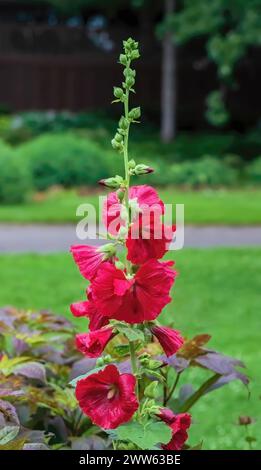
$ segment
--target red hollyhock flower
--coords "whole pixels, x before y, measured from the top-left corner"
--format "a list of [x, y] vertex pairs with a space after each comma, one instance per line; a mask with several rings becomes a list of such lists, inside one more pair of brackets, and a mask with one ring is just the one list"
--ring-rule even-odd
[[110, 263], [104, 263], [102, 269], [99, 270], [92, 284], [92, 294], [93, 300], [99, 312], [106, 317], [124, 321], [128, 323], [140, 323], [145, 321], [154, 320], [159, 314], [165, 305], [171, 301], [169, 294], [170, 289], [174, 281], [176, 274], [170, 267], [175, 263], [171, 262], [159, 262], [154, 259], [150, 260], [140, 267], [134, 277], [130, 279], [126, 277], [125, 273]]
[[108, 365], [102, 370], [78, 381], [76, 388], [76, 397], [83, 412], [97, 425], [104, 429], [113, 429], [124, 423], [129, 421], [139, 406], [135, 393], [136, 378], [131, 374], [120, 374], [115, 365]]
[[148, 219], [140, 215], [137, 221], [133, 223], [129, 231], [127, 240], [126, 241], [126, 246], [128, 250], [127, 259], [134, 264], [142, 264], [151, 259], [160, 259], [164, 256], [168, 249], [168, 245], [172, 240], [176, 227], [168, 227], [161, 223], [160, 217], [155, 217], [152, 213]]
[[113, 328], [109, 327], [105, 327], [95, 331], [91, 331], [90, 333], [86, 334], [76, 334], [76, 345], [79, 351], [88, 357], [93, 357], [91, 358], [99, 357], [102, 353], [109, 341], [113, 338], [114, 334], [113, 332]]
[[167, 327], [159, 326], [152, 326], [151, 331], [156, 338], [157, 338], [161, 345], [165, 353], [168, 357], [176, 353], [181, 347], [184, 343], [184, 340], [179, 331]]
[[[103, 221], [105, 225], [109, 231], [112, 235], [117, 235], [120, 227], [125, 225], [124, 221], [120, 219], [120, 214], [122, 206], [116, 192], [112, 192], [108, 194], [103, 207]], [[157, 214], [164, 214], [164, 204], [160, 199], [155, 189], [150, 186], [146, 185], [136, 186], [130, 187], [129, 192], [129, 200], [137, 200], [138, 205], [142, 210], [142, 206], [148, 208], [157, 210]]]
[[102, 262], [107, 261], [113, 256], [115, 255], [115, 249], [112, 243], [101, 247], [96, 247], [85, 245], [77, 245], [71, 246], [70, 250], [73, 255], [75, 263], [76, 263], [82, 276], [87, 279], [90, 280], [95, 276]]
[[87, 291], [87, 296], [89, 300], [81, 302], [77, 302], [70, 305], [70, 309], [72, 313], [75, 317], [87, 317], [89, 320], [89, 329], [92, 331], [97, 330], [101, 328], [109, 323], [108, 318], [105, 316], [100, 314], [95, 305], [92, 299], [92, 294], [90, 286]]
[[188, 437], [187, 430], [191, 424], [191, 416], [187, 413], [183, 413], [175, 415], [171, 410], [167, 409], [162, 409], [159, 415], [159, 418], [172, 428], [172, 437], [168, 444], [164, 445], [162, 443], [162, 448], [166, 450], [181, 450]]

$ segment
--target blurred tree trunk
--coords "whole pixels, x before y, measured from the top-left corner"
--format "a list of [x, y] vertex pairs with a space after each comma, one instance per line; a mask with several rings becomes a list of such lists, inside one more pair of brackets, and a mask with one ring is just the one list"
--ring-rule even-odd
[[[176, 55], [175, 46], [171, 32], [167, 31], [162, 42], [162, 65], [161, 88], [161, 137], [162, 141], [167, 143], [175, 137], [176, 131]], [[173, 14], [175, 9], [175, 0], [165, 0], [165, 19], [169, 14]]]

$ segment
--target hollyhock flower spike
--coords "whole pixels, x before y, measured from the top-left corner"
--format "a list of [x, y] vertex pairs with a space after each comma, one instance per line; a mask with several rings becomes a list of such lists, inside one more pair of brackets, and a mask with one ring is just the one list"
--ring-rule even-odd
[[92, 284], [92, 296], [94, 304], [101, 315], [118, 320], [122, 320], [130, 324], [153, 320], [157, 317], [165, 305], [167, 305], [171, 300], [169, 293], [175, 279], [176, 273], [171, 268], [174, 262], [159, 262], [156, 260], [150, 260], [139, 268], [137, 272], [132, 278], [128, 278], [124, 272], [113, 265], [109, 263], [104, 263], [102, 269], [98, 270], [97, 275]]
[[166, 327], [160, 326], [156, 326], [156, 325], [151, 328], [151, 330], [152, 334], [157, 338], [163, 349], [167, 357], [168, 357], [174, 354], [181, 348], [184, 343], [184, 339], [182, 337], [179, 331]]
[[105, 327], [98, 330], [91, 331], [90, 333], [78, 334], [76, 336], [76, 345], [79, 351], [88, 357], [94, 358], [100, 356], [103, 352], [105, 348], [108, 343], [114, 336], [113, 328], [109, 327]]
[[172, 432], [172, 437], [170, 441], [166, 445], [162, 445], [163, 450], [181, 450], [185, 443], [188, 438], [188, 434], [187, 431], [191, 424], [191, 416], [187, 413], [183, 413], [175, 415], [171, 410], [167, 409], [161, 409], [159, 416], [159, 418], [167, 424], [171, 428]]
[[104, 429], [113, 429], [124, 423], [128, 422], [132, 417], [139, 405], [135, 393], [136, 378], [131, 374], [120, 374], [115, 365], [109, 365], [104, 369], [98, 372], [78, 381], [76, 388], [76, 397], [83, 412], [91, 419], [93, 423]]
[[[177, 274], [173, 267], [174, 261], [162, 261], [175, 232], [175, 226], [167, 227], [164, 223], [165, 207], [156, 190], [147, 184], [130, 186], [130, 179], [151, 173], [152, 169], [147, 164], [129, 159], [128, 150], [130, 125], [139, 121], [142, 112], [139, 107], [129, 108], [129, 98], [134, 89], [136, 73], [132, 68], [132, 60], [139, 58], [138, 43], [130, 38], [123, 42], [124, 50], [118, 59], [124, 68], [122, 85], [113, 91], [116, 102], [122, 103], [123, 109], [115, 135], [111, 142], [113, 147], [123, 159], [124, 174], [108, 176], [100, 181], [103, 186], [111, 188], [103, 206], [102, 218], [108, 233], [109, 244], [99, 247], [77, 244], [70, 248], [81, 275], [89, 281], [86, 300], [70, 305], [73, 316], [89, 318], [89, 332], [76, 334], [76, 346], [80, 352], [89, 358], [97, 358], [96, 369], [73, 380], [70, 385], [76, 385], [75, 393], [81, 410], [89, 417], [93, 424], [101, 428], [103, 438], [106, 430], [114, 429], [110, 436], [114, 450], [156, 449], [160, 444], [163, 450], [181, 450], [187, 440], [191, 419], [188, 413], [175, 414], [166, 407], [176, 391], [178, 375], [173, 383], [173, 374], [168, 374], [169, 364], [154, 356], [159, 348], [151, 343], [153, 334], [169, 358], [182, 347], [184, 341], [179, 331], [158, 324], [156, 320], [164, 307], [171, 301], [170, 292]], [[105, 354], [105, 348], [117, 333], [117, 337], [110, 346], [110, 354]], [[122, 249], [120, 257], [116, 258], [118, 248]]]

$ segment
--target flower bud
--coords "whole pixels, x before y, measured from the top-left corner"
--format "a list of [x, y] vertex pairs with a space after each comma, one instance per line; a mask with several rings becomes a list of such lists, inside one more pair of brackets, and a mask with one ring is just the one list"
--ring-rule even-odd
[[100, 184], [106, 187], [115, 189], [119, 189], [121, 185], [123, 182], [123, 178], [117, 175], [118, 176], [107, 178], [108, 179], [103, 179], [99, 181], [99, 185]]
[[138, 107], [131, 109], [131, 110], [128, 115], [129, 119], [131, 120], [135, 120], [139, 119], [141, 115], [141, 111], [140, 107]]
[[122, 144], [118, 142], [114, 139], [112, 139], [111, 142], [112, 147], [116, 150], [121, 151], [122, 149]]
[[146, 387], [144, 391], [144, 395], [148, 398], [152, 398], [152, 399], [157, 397], [157, 391], [158, 383], [157, 381], [153, 381]]
[[110, 354], [106, 354], [108, 355], [105, 355], [103, 359], [105, 364], [107, 364], [111, 362], [112, 360], [112, 358]]
[[130, 59], [133, 60], [138, 59], [140, 56], [140, 54], [138, 50], [136, 49], [132, 50], [132, 51], [130, 55]]
[[154, 169], [144, 164], [138, 164], [134, 169], [133, 173], [136, 175], [140, 175], [147, 174], [154, 172]]
[[124, 93], [122, 89], [123, 88], [118, 87], [114, 87], [113, 92], [114, 95], [117, 99], [121, 99]]
[[122, 188], [117, 191], [117, 196], [120, 202], [122, 202], [125, 196], [125, 190]]
[[135, 79], [133, 77], [129, 76], [126, 78], [126, 87], [128, 88], [132, 88], [132, 87], [135, 83]]
[[123, 116], [120, 119], [119, 124], [119, 128], [124, 129], [122, 130], [127, 130], [129, 126], [129, 122], [128, 119]]
[[114, 140], [119, 143], [121, 143], [123, 140], [123, 136], [119, 133], [117, 132], [114, 137]]
[[136, 164], [134, 160], [132, 158], [128, 163], [129, 169], [134, 169], [136, 166]]
[[152, 370], [155, 370], [162, 366], [162, 362], [155, 360], [151, 360], [153, 359], [149, 360], [148, 364], [148, 368]]
[[96, 366], [98, 367], [102, 367], [105, 363], [104, 364], [104, 359], [103, 357], [99, 357], [96, 362]]
[[127, 58], [125, 54], [120, 54], [119, 61], [122, 65], [127, 65]]
[[105, 245], [99, 248], [98, 247], [98, 251], [104, 254], [103, 259], [103, 261], [107, 260], [115, 256], [116, 254], [116, 249], [115, 244], [111, 243], [109, 243]]

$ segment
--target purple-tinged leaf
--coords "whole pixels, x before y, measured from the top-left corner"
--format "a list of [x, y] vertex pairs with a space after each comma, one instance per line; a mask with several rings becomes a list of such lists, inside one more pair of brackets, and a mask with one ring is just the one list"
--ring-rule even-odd
[[92, 359], [84, 358], [74, 363], [74, 364], [71, 371], [69, 379], [70, 381], [78, 377], [79, 376], [84, 375], [84, 374], [89, 372], [96, 367], [96, 359]]
[[0, 400], [0, 427], [2, 428], [6, 426], [18, 425], [19, 426], [20, 424], [15, 407], [9, 402], [4, 400]]
[[15, 351], [17, 355], [21, 355], [26, 351], [28, 351], [29, 347], [27, 343], [21, 339], [14, 337], [13, 340], [13, 346]]
[[13, 371], [15, 375], [20, 375], [24, 376], [28, 378], [39, 380], [41, 382], [45, 383], [46, 381], [46, 373], [45, 368], [42, 364], [35, 362], [28, 362], [26, 363], [15, 367], [14, 371]]
[[190, 361], [182, 357], [178, 356], [175, 353], [173, 356], [168, 357], [164, 355], [163, 355], [156, 357], [156, 359], [161, 361], [166, 364], [174, 368], [177, 373], [179, 373], [183, 371], [190, 366]]
[[11, 309], [5, 308], [1, 308], [0, 311], [0, 332], [3, 332], [13, 327], [13, 324], [15, 320], [15, 316], [13, 314]]
[[226, 375], [230, 374], [235, 371], [235, 367], [245, 367], [243, 363], [239, 360], [218, 353], [214, 351], [210, 351], [203, 355], [197, 357], [194, 361], [198, 364], [221, 375]]
[[115, 364], [121, 373], [131, 373], [132, 371], [131, 363], [130, 360], [125, 360], [127, 361], [120, 362]]
[[9, 397], [18, 397], [23, 395], [26, 393], [22, 390], [14, 390], [6, 388], [0, 388], [0, 397], [8, 398]]

